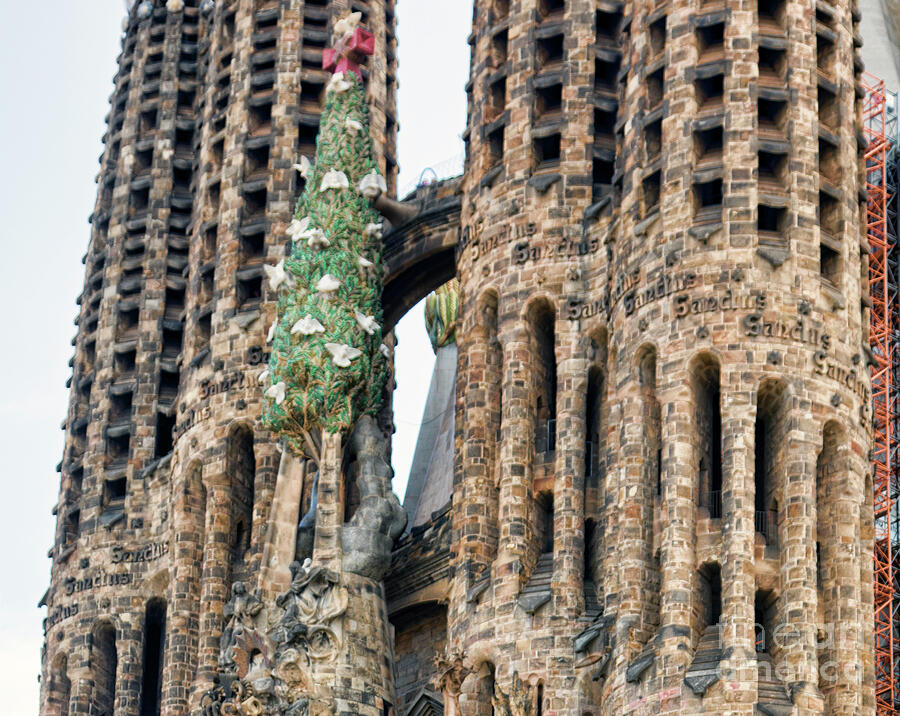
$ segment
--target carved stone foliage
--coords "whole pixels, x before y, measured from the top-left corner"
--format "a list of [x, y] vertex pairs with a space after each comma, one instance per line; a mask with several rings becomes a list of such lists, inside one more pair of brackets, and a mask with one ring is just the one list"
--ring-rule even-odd
[[435, 658], [436, 675], [432, 680], [432, 686], [442, 694], [444, 702], [444, 716], [461, 716], [462, 712], [459, 703], [459, 698], [463, 681], [471, 673], [471, 669], [465, 666], [462, 654], [458, 652], [447, 656], [439, 655]]
[[348, 592], [341, 584], [337, 573], [319, 566], [313, 567], [308, 561], [303, 565], [291, 564], [292, 582], [288, 591], [277, 598], [274, 604], [266, 605], [257, 597], [249, 594], [242, 582], [235, 583], [225, 613], [228, 620], [221, 639], [220, 669], [217, 686], [202, 697], [200, 713], [204, 716], [334, 716], [329, 687], [316, 678], [317, 664], [335, 661], [341, 649], [341, 619], [347, 608]]
[[394, 542], [406, 528], [407, 515], [391, 488], [392, 471], [386, 459], [387, 441], [373, 418], [364, 415], [357, 425], [351, 439], [351, 445], [357, 460], [350, 466], [351, 478], [355, 478], [360, 497], [360, 506], [348, 523], [344, 525], [342, 532], [342, 546], [344, 554], [344, 570], [378, 581], [382, 579], [390, 564], [391, 550]]

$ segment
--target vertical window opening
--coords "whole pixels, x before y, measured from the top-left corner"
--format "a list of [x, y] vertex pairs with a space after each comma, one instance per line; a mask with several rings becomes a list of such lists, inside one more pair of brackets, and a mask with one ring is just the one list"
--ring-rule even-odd
[[240, 426], [232, 434], [229, 447], [229, 473], [231, 480], [232, 527], [231, 544], [231, 552], [233, 575], [229, 582], [244, 579], [251, 546], [253, 517], [256, 462], [253, 433], [247, 426]]
[[143, 656], [143, 668], [141, 696], [140, 716], [158, 716], [161, 708], [163, 651], [165, 642], [166, 604], [161, 600], [155, 599], [148, 602], [145, 614]]
[[534, 309], [530, 320], [535, 374], [534, 379], [536, 398], [535, 445], [538, 453], [552, 452], [556, 449], [557, 377], [555, 350], [555, 315], [551, 307], [545, 302], [541, 302]]
[[93, 683], [93, 688], [91, 698], [90, 713], [99, 716], [114, 716], [116, 688], [116, 675], [118, 663], [115, 626], [105, 621], [97, 627], [93, 635], [90, 657], [91, 675]]

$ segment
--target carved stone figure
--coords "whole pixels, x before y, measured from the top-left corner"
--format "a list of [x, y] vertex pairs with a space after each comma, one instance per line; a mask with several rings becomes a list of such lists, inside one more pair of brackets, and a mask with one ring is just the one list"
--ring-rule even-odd
[[348, 524], [344, 525], [342, 533], [342, 546], [344, 554], [343, 567], [348, 571], [377, 581], [381, 580], [390, 564], [390, 554], [394, 541], [403, 533], [408, 517], [391, 488], [392, 471], [386, 460], [387, 443], [375, 420], [366, 415], [358, 423], [351, 438], [351, 446], [356, 456], [356, 462], [352, 467], [360, 497], [360, 505]]
[[[247, 592], [245, 585], [241, 582], [234, 582], [232, 589], [232, 597], [223, 609], [223, 614], [227, 620], [220, 639], [220, 650], [219, 665], [224, 671], [240, 673], [240, 656], [237, 652], [238, 643], [246, 640], [255, 629], [254, 619], [263, 610], [263, 603], [259, 598]], [[244, 664], [245, 668], [250, 664]]]
[[505, 694], [501, 689], [499, 684], [495, 684], [495, 692], [492, 700], [494, 712], [498, 716], [532, 716], [534, 709], [534, 700], [533, 689], [525, 685], [518, 676], [518, 672], [514, 672], [509, 694]]
[[432, 680], [433, 687], [442, 694], [444, 701], [444, 716], [461, 716], [462, 712], [459, 702], [462, 684], [466, 677], [471, 673], [471, 669], [465, 666], [462, 655], [457, 652], [448, 656], [438, 655], [434, 661], [438, 673]]
[[307, 564], [301, 565], [297, 562], [291, 564], [292, 581], [289, 591], [276, 598], [276, 605], [286, 610], [272, 634], [278, 652], [291, 647], [304, 648], [312, 658], [332, 658], [337, 655], [340, 644], [335, 630], [329, 624], [346, 611], [348, 598], [347, 590], [339, 584], [339, 574], [320, 566], [312, 567], [307, 559]]

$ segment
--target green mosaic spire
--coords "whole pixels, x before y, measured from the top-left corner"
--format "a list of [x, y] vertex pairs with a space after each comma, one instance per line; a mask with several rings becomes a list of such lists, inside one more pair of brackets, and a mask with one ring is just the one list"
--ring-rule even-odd
[[456, 336], [459, 307], [459, 280], [455, 278], [440, 287], [426, 298], [424, 314], [427, 331], [435, 352], [440, 348], [456, 342]]
[[352, 72], [335, 75], [329, 86], [318, 137], [315, 164], [306, 161], [296, 167], [307, 180], [305, 191], [299, 200], [289, 232], [294, 242], [290, 257], [277, 267], [267, 267], [270, 285], [281, 289], [277, 304], [277, 321], [271, 333], [272, 343], [264, 424], [286, 438], [297, 452], [307, 455], [316, 435], [350, 430], [361, 416], [375, 414], [380, 408], [385, 381], [387, 349], [383, 346], [381, 297], [383, 279], [380, 217], [370, 202], [385, 188], [373, 159], [369, 127], [369, 113], [361, 80]]

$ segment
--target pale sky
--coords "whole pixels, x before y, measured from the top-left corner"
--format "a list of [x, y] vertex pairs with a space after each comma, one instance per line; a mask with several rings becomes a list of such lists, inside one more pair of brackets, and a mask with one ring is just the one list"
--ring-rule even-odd
[[[119, 51], [123, 3], [119, 0], [52, 0], [47, 2], [0, 0], [0, 234], [4, 256], [0, 264], [0, 299], [6, 324], [0, 362], [0, 449], [6, 468], [0, 483], [0, 668], [4, 716], [37, 715], [42, 610], [35, 606], [49, 583], [48, 549], [52, 546], [55, 520], [50, 513], [59, 489], [55, 467], [62, 454], [63, 434], [59, 428], [68, 405], [67, 379], [77, 297], [83, 281], [82, 258], [89, 238], [87, 219], [93, 208], [102, 135]], [[411, 187], [427, 166], [446, 168], [461, 156], [468, 58], [466, 38], [471, 28], [471, 3], [466, 0], [402, 0], [398, 5], [399, 63], [400, 187]], [[398, 326], [398, 392], [395, 396], [395, 490], [402, 499], [433, 360], [418, 306]]]

